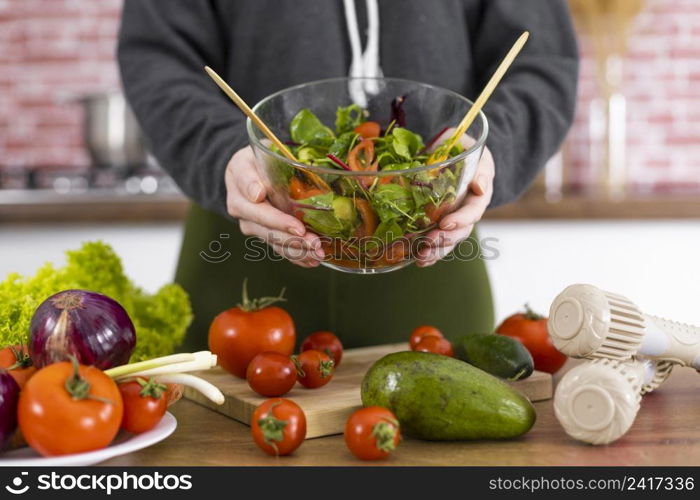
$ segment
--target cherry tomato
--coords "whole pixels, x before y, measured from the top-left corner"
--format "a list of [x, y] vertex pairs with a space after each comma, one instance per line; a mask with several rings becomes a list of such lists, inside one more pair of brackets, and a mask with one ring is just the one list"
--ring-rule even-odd
[[430, 336], [434, 337], [443, 338], [443, 335], [436, 327], [427, 325], [423, 325], [414, 329], [410, 337], [409, 342], [411, 350], [415, 350], [415, 347], [426, 337]]
[[524, 313], [517, 313], [510, 316], [497, 328], [496, 332], [519, 340], [528, 350], [533, 358], [535, 370], [543, 371], [554, 374], [566, 363], [567, 357], [555, 348], [548, 334], [547, 325], [547, 318], [534, 312], [526, 304]]
[[222, 312], [213, 321], [209, 330], [209, 346], [211, 351], [218, 356], [218, 364], [227, 371], [241, 378], [245, 378], [248, 365], [257, 354], [267, 351], [272, 351], [287, 355], [292, 355], [296, 339], [294, 323], [290, 315], [284, 309], [270, 305], [283, 299], [283, 293], [277, 297], [265, 297], [258, 299], [249, 299], [245, 280], [244, 279], [242, 304]]
[[332, 379], [334, 371], [334, 363], [330, 356], [324, 352], [313, 350], [308, 350], [302, 352], [298, 355], [292, 357], [297, 368], [297, 378], [300, 384], [307, 388], [318, 388], [324, 386]]
[[446, 356], [453, 357], [454, 353], [451, 343], [447, 339], [431, 336], [426, 336], [419, 342], [414, 350], [418, 352], [429, 352], [439, 354]]
[[255, 409], [251, 419], [251, 430], [254, 441], [260, 449], [273, 456], [281, 456], [290, 454], [300, 446], [306, 437], [306, 418], [304, 412], [297, 404], [290, 400], [281, 398], [274, 398], [265, 401]]
[[379, 123], [374, 121], [367, 121], [355, 127], [354, 132], [358, 134], [363, 138], [366, 139], [379, 137], [381, 131], [381, 127]]
[[124, 412], [122, 419], [121, 428], [129, 432], [136, 434], [147, 431], [155, 427], [161, 420], [167, 408], [167, 386], [156, 382], [152, 379], [147, 380], [139, 379], [119, 384], [119, 389], [123, 400]]
[[0, 350], [0, 368], [5, 370], [14, 378], [21, 390], [28, 380], [35, 374], [36, 370], [32, 363], [26, 346], [17, 345], [6, 347]]
[[359, 460], [374, 460], [386, 458], [398, 445], [400, 441], [400, 435], [399, 422], [391, 411], [383, 407], [373, 406], [360, 409], [353, 413], [346, 422], [344, 434], [345, 442], [348, 448]]
[[90, 366], [79, 365], [74, 358], [73, 362], [61, 362], [49, 365], [39, 370], [26, 384], [20, 394], [18, 410], [19, 427], [27, 443], [36, 451], [44, 456], [51, 456], [85, 452], [103, 448], [110, 444], [119, 430], [123, 414], [123, 404], [119, 389], [114, 381], [97, 368]]
[[290, 391], [296, 382], [297, 378], [297, 372], [296, 367], [290, 356], [281, 354], [276, 352], [264, 352], [255, 356], [248, 366], [247, 371], [246, 378], [250, 387], [257, 393], [263, 396], [270, 397], [282, 396]]
[[314, 350], [325, 352], [334, 361], [334, 368], [337, 369], [341, 362], [343, 353], [343, 347], [341, 342], [338, 337], [331, 332], [327, 331], [319, 331], [308, 336], [301, 344], [301, 351]]

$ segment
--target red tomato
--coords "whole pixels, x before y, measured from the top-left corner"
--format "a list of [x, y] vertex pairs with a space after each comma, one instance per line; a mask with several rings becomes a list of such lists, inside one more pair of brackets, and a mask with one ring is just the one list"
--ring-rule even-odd
[[213, 321], [209, 330], [209, 346], [211, 351], [218, 356], [218, 364], [227, 371], [241, 378], [245, 378], [248, 365], [257, 354], [267, 351], [272, 351], [287, 355], [292, 355], [296, 339], [294, 323], [290, 315], [284, 310], [271, 304], [283, 299], [283, 293], [278, 297], [266, 297], [250, 300], [247, 295], [246, 281], [244, 280], [242, 304], [222, 312]]
[[168, 405], [167, 394], [167, 386], [156, 382], [152, 379], [146, 380], [140, 378], [129, 382], [118, 384], [124, 406], [124, 412], [121, 425], [122, 429], [135, 434], [147, 431], [155, 427], [162, 419]]
[[319, 331], [308, 336], [301, 344], [301, 351], [314, 350], [324, 352], [330, 356], [334, 363], [334, 368], [337, 368], [340, 364], [342, 359], [343, 349], [341, 341], [332, 332], [326, 331]]
[[443, 338], [443, 335], [436, 327], [427, 325], [423, 325], [414, 329], [410, 337], [409, 342], [411, 350], [415, 350], [415, 347], [426, 337], [432, 336], [433, 337]]
[[257, 393], [263, 396], [270, 397], [282, 396], [291, 390], [296, 382], [297, 378], [297, 374], [296, 367], [290, 356], [281, 354], [276, 352], [264, 352], [255, 356], [248, 366], [247, 371], [246, 378], [250, 387]]
[[346, 422], [344, 434], [345, 442], [350, 451], [360, 460], [374, 460], [386, 458], [398, 445], [400, 441], [400, 435], [399, 422], [391, 411], [383, 407], [373, 406], [360, 409], [353, 413]]
[[377, 122], [371, 121], [367, 121], [355, 127], [354, 132], [358, 134], [363, 138], [366, 139], [379, 137], [381, 130], [381, 125]]
[[453, 357], [454, 353], [451, 343], [447, 339], [431, 336], [426, 336], [418, 344], [414, 350], [418, 352], [429, 352], [439, 354], [446, 356]]
[[555, 348], [548, 334], [547, 325], [547, 318], [533, 312], [527, 304], [525, 313], [517, 313], [509, 317], [497, 328], [495, 332], [520, 340], [533, 357], [534, 369], [554, 374], [566, 363], [567, 357]]
[[28, 350], [26, 346], [18, 345], [6, 347], [0, 350], [0, 368], [6, 370], [13, 378], [21, 389], [22, 389], [28, 380], [33, 376], [36, 371], [29, 356]]
[[306, 418], [304, 412], [297, 404], [290, 400], [281, 398], [274, 398], [265, 401], [255, 409], [251, 419], [251, 430], [254, 441], [260, 449], [271, 455], [278, 456], [288, 455], [298, 448], [304, 440], [306, 435]]
[[52, 456], [86, 452], [103, 448], [110, 444], [119, 430], [123, 414], [123, 404], [119, 389], [114, 381], [96, 367], [80, 365], [75, 361], [51, 364], [41, 369], [29, 380], [20, 394], [18, 409], [18, 420], [20, 429], [27, 443], [36, 451], [44, 456]]
[[292, 357], [297, 368], [297, 378], [300, 384], [307, 388], [318, 388], [327, 384], [332, 378], [334, 371], [334, 361], [324, 352], [313, 350], [302, 351], [299, 355]]

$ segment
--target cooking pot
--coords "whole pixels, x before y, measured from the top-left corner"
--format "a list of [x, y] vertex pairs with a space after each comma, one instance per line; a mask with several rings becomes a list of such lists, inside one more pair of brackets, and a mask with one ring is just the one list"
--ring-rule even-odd
[[91, 157], [94, 166], [100, 168], [115, 168], [121, 170], [127, 170], [145, 165], [147, 160], [147, 155], [143, 137], [139, 126], [122, 93], [115, 91], [87, 95], [78, 99], [84, 108], [85, 114], [83, 130], [85, 144]]

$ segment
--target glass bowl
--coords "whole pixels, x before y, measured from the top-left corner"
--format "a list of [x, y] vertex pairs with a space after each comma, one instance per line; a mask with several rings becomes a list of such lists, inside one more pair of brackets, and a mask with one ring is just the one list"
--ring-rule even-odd
[[[273, 206], [302, 220], [308, 229], [321, 237], [326, 256], [322, 264], [339, 271], [366, 274], [389, 272], [406, 266], [413, 262], [428, 232], [436, 226], [442, 218], [460, 206], [476, 171], [488, 132], [488, 125], [484, 114], [480, 113], [461, 142], [465, 146], [461, 152], [442, 162], [389, 171], [354, 171], [290, 161], [271, 145], [270, 141], [248, 119], [247, 128], [259, 173], [267, 189], [269, 199]], [[447, 127], [456, 127], [472, 105], [471, 101], [452, 91], [423, 83], [399, 79], [337, 78], [306, 83], [283, 90], [266, 97], [254, 106], [253, 110], [282, 141], [290, 141], [289, 127], [292, 120], [300, 110], [307, 108], [332, 130], [337, 108], [352, 104], [350, 84], [371, 90], [365, 94], [368, 119], [379, 122], [384, 130], [390, 125], [392, 116], [392, 100], [404, 95], [405, 128], [421, 135], [426, 144]], [[313, 184], [312, 179], [321, 177], [333, 191], [325, 199], [329, 206], [307, 205], [300, 202], [290, 185], [298, 182]]]

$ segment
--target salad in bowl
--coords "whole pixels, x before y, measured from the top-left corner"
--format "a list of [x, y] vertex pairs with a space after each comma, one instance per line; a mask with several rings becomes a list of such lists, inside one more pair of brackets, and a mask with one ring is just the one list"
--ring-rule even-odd
[[357, 273], [377, 273], [395, 270], [410, 264], [425, 241], [425, 235], [437, 226], [440, 219], [460, 206], [476, 171], [488, 130], [485, 116], [481, 112], [464, 137], [450, 145], [451, 133], [473, 103], [454, 92], [426, 84], [397, 79], [370, 79], [378, 91], [369, 96], [366, 108], [353, 104], [348, 90], [351, 78], [340, 78], [309, 83], [283, 90], [264, 99], [254, 107], [254, 111], [285, 143], [297, 161], [292, 161], [268, 141], [249, 120], [248, 131], [261, 177], [266, 186], [269, 200], [275, 207], [300, 219], [308, 229], [319, 234], [326, 256], [322, 264], [341, 271]]

